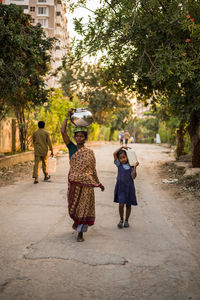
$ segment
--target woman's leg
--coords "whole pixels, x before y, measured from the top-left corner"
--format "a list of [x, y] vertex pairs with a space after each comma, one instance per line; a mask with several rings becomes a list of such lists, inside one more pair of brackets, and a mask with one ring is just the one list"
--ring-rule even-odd
[[83, 236], [83, 232], [79, 232], [81, 233], [78, 233], [77, 240], [77, 242], [83, 242], [84, 240]]
[[126, 205], [126, 218], [125, 220], [127, 223], [130, 216], [131, 212], [131, 205]]

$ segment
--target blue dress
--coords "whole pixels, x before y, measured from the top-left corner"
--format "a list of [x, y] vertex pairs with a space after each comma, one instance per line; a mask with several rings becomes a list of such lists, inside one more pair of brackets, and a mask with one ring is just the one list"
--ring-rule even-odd
[[117, 181], [115, 186], [114, 195], [114, 202], [118, 203], [122, 203], [128, 205], [132, 205], [136, 206], [137, 204], [134, 182], [131, 176], [132, 170], [130, 166], [123, 166], [118, 160], [114, 162], [118, 168], [118, 172]]

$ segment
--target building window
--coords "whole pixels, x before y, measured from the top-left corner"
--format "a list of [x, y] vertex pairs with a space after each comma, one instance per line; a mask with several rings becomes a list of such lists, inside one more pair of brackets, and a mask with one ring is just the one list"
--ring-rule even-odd
[[61, 12], [56, 12], [56, 16], [61, 16]]
[[35, 7], [30, 7], [30, 11], [33, 12], [35, 12]]
[[33, 17], [30, 22], [32, 23], [30, 24], [34, 24], [35, 23], [35, 19]]
[[38, 3], [46, 3], [46, 0], [38, 0]]
[[38, 23], [41, 24], [42, 27], [47, 27], [47, 19], [38, 19]]
[[61, 4], [61, 0], [57, 0], [57, 4]]
[[56, 50], [59, 50], [60, 48], [60, 46], [58, 45], [56, 45]]
[[38, 7], [38, 14], [42, 15], [46, 15], [47, 11], [47, 8], [45, 7]]

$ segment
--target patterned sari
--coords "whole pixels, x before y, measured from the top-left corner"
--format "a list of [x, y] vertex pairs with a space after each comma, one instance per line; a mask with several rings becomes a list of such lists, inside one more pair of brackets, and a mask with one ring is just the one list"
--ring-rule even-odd
[[101, 187], [97, 174], [96, 169], [96, 162], [95, 157], [93, 151], [85, 147], [83, 147], [73, 154], [70, 160], [70, 170], [68, 180], [68, 204], [69, 214], [76, 224], [86, 224], [90, 226], [94, 224], [95, 218], [95, 206], [94, 187]]

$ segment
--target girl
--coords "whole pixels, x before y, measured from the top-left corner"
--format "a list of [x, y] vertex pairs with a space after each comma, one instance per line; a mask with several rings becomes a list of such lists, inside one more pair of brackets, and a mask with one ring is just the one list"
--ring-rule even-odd
[[[131, 167], [128, 162], [128, 157], [127, 159], [126, 151], [122, 149], [128, 149], [128, 147], [126, 146], [122, 146], [113, 153], [115, 166], [116, 165], [118, 168], [118, 172], [117, 181], [115, 186], [114, 197], [114, 202], [119, 203], [119, 210], [120, 220], [117, 227], [122, 228], [124, 224], [125, 229], [126, 228], [130, 226], [129, 225], [128, 221], [130, 216], [131, 210], [131, 205], [137, 206], [137, 202], [135, 192], [134, 182], [133, 181], [136, 177], [136, 168], [139, 164], [138, 161], [134, 167]], [[126, 212], [125, 223], [124, 221], [124, 204], [126, 204]]]

